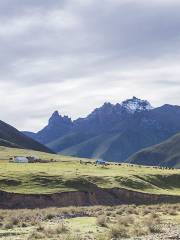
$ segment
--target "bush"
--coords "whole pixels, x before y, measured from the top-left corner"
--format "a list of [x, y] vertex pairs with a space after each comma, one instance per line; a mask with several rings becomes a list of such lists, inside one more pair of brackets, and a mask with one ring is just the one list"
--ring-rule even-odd
[[3, 224], [3, 229], [13, 229], [14, 226], [13, 226], [12, 222], [7, 222]]
[[132, 225], [130, 230], [131, 236], [135, 236], [139, 237], [140, 236], [147, 235], [149, 234], [149, 230], [148, 226], [144, 225], [144, 223], [140, 221], [136, 222], [135, 221], [134, 225]]
[[52, 213], [47, 213], [46, 217], [45, 215], [45, 220], [52, 220], [56, 215]]
[[128, 226], [134, 223], [134, 218], [131, 216], [119, 216], [117, 219], [118, 225], [121, 225]]
[[110, 239], [114, 238], [118, 238], [123, 237], [121, 238], [126, 238], [130, 237], [128, 230], [128, 228], [124, 226], [118, 225], [116, 225], [110, 228], [110, 232], [109, 235]]
[[37, 239], [44, 239], [45, 237], [45, 235], [44, 234], [37, 231], [32, 231], [34, 232], [30, 233], [29, 237], [28, 235], [28, 240]]
[[60, 223], [56, 225], [48, 226], [44, 226], [40, 224], [37, 228], [38, 233], [39, 232], [43, 232], [45, 234], [43, 235], [49, 236], [56, 235], [68, 232], [68, 230], [64, 223], [62, 223], [64, 222]]
[[107, 216], [102, 215], [98, 217], [97, 218], [97, 225], [102, 227], [106, 227], [107, 226], [106, 217]]
[[149, 226], [149, 229], [151, 233], [162, 233], [163, 231], [161, 227], [161, 226], [154, 224], [153, 224]]
[[11, 229], [16, 225], [18, 225], [20, 221], [18, 217], [14, 216], [8, 216], [8, 218], [6, 218], [6, 220], [3, 225], [3, 228], [7, 229]]

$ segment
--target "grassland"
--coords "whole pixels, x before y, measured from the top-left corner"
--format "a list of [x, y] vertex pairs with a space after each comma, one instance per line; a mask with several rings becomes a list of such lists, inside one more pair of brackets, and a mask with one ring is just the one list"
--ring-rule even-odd
[[[109, 207], [102, 206], [35, 209], [31, 210], [24, 209], [20, 210], [0, 210], [0, 239], [13, 240], [53, 239], [66, 240], [99, 240], [122, 239], [134, 239], [135, 236], [142, 240], [151, 239], [157, 240], [161, 239], [165, 240], [172, 236], [176, 236], [180, 235], [180, 204], [162, 204], [147, 206], [125, 205]], [[80, 164], [81, 159], [84, 163], [88, 160], [64, 156], [48, 154], [44, 153], [26, 150], [12, 149], [0, 147], [0, 190], [11, 192], [29, 194], [42, 193], [40, 194], [82, 190], [88, 190], [94, 185], [104, 188], [121, 187], [149, 193], [180, 195], [180, 170], [166, 169], [159, 169], [141, 166], [132, 166], [124, 164], [120, 165], [113, 164], [106, 167], [96, 166], [93, 164]], [[23, 164], [9, 163], [9, 158], [15, 155], [37, 155], [48, 163], [39, 163]], [[48, 162], [51, 158], [55, 162]]]
[[[40, 239], [79, 240], [94, 240], [127, 239], [136, 237], [143, 240], [149, 239], [157, 240], [161, 239], [166, 240], [173, 236], [180, 236], [180, 205], [172, 205], [162, 204], [160, 205], [145, 206], [125, 205], [110, 207], [95, 206], [97, 207], [59, 208], [38, 209], [30, 210], [0, 210], [0, 238], [8, 240], [27, 240]], [[170, 238], [174, 240], [179, 238]], [[145, 237], [150, 236], [150, 238]]]
[[[41, 194], [71, 191], [82, 190], [88, 190], [95, 185], [102, 188], [106, 188], [121, 187], [149, 193], [160, 194], [180, 195], [180, 170], [157, 169], [148, 167], [123, 165], [111, 165], [106, 167], [96, 166], [92, 164], [84, 165], [86, 164], [80, 164], [80, 159], [71, 157], [49, 154], [26, 150], [12, 149], [1, 147], [0, 150], [0, 190], [10, 192], [30, 194], [41, 193]], [[56, 160], [56, 162], [48, 163], [41, 163], [23, 164], [9, 163], [8, 159], [15, 155], [35, 155], [45, 160], [49, 160], [51, 159]]]

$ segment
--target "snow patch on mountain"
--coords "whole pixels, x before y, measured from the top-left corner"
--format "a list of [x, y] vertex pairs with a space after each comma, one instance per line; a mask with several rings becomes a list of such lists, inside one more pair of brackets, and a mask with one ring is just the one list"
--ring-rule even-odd
[[142, 100], [135, 97], [131, 98], [133, 99], [129, 99], [127, 100], [122, 102], [121, 106], [127, 110], [128, 112], [133, 113], [141, 111], [148, 111], [153, 109], [153, 108], [150, 103], [146, 100]]

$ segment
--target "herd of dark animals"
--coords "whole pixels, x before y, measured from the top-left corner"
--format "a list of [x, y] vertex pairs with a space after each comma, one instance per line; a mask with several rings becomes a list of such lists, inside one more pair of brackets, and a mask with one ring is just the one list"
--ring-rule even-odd
[[[106, 162], [102, 164], [99, 164], [95, 161], [86, 161], [80, 160], [80, 164], [89, 165], [87, 164], [98, 166], [98, 165], [102, 167], [111, 166], [109, 165], [114, 166], [122, 166], [125, 164], [123, 163], [118, 163], [110, 162]], [[165, 170], [177, 170], [177, 169], [169, 167], [158, 166], [154, 166], [140, 165], [130, 164], [126, 164], [126, 166], [131, 167], [136, 167], [143, 168], [141, 167], [150, 168]]]

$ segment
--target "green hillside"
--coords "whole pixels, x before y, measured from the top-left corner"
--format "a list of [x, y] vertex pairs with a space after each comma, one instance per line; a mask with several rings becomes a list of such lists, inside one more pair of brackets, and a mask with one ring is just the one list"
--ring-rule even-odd
[[176, 135], [164, 142], [160, 144], [142, 150], [130, 157], [127, 161], [128, 162], [136, 164], [147, 165], [156, 165], [173, 167], [180, 168], [180, 134], [178, 134]]
[[[157, 169], [146, 167], [124, 165], [117, 165], [113, 164], [107, 167], [97, 166], [90, 164], [80, 164], [80, 159], [71, 157], [61, 156], [25, 150], [13, 149], [2, 147], [0, 149], [0, 190], [19, 193], [43, 193], [50, 193], [83, 190], [90, 190], [97, 186], [103, 188], [108, 188], [121, 187], [149, 193], [180, 195], [180, 170], [169, 170]], [[14, 155], [35, 155], [40, 157], [45, 160], [53, 159], [58, 162], [46, 163], [23, 164], [9, 163], [8, 158]]]

